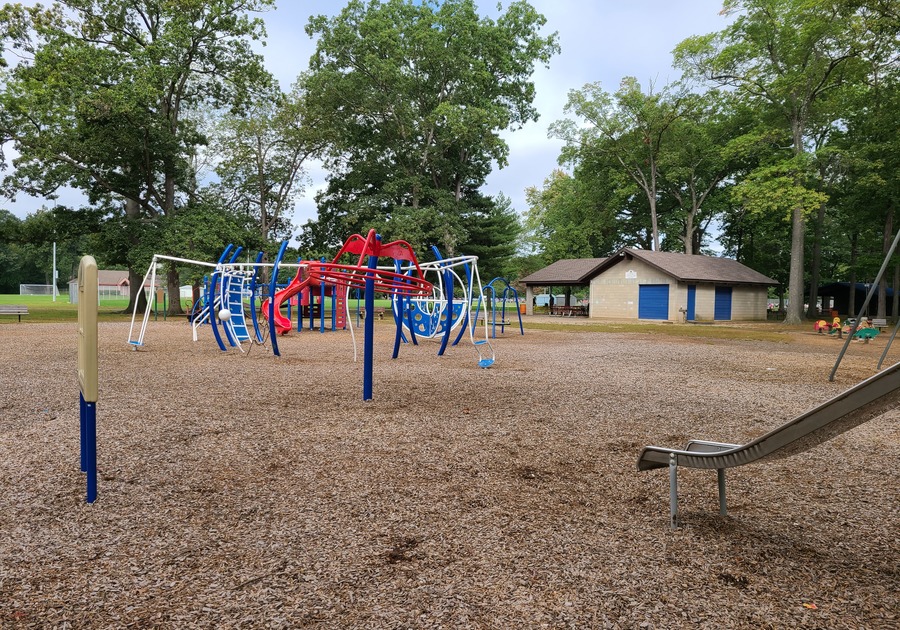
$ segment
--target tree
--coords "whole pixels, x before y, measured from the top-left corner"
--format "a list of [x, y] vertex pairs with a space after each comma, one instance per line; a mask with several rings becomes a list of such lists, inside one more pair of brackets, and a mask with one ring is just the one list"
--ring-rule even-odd
[[[190, 158], [204, 141], [189, 113], [193, 110], [243, 107], [256, 90], [271, 83], [260, 56], [252, 51], [250, 42], [263, 36], [262, 22], [247, 13], [271, 7], [274, 0], [212, 0], [205, 2], [171, 2], [164, 0], [61, 0], [46, 8], [5, 5], [0, 11], [1, 45], [17, 50], [24, 59], [3, 75], [0, 96], [0, 142], [12, 142], [19, 156], [14, 162], [15, 170], [3, 180], [4, 191], [10, 196], [21, 191], [50, 198], [64, 184], [83, 190], [94, 204], [118, 202], [135, 225], [176, 214], [195, 184]], [[168, 273], [169, 294], [178, 294], [178, 274], [173, 266]], [[140, 287], [140, 274], [131, 268], [132, 301]], [[173, 315], [181, 310], [175, 299], [169, 306]], [[135, 238], [142, 238], [142, 230], [134, 230]]]
[[[530, 230], [537, 249], [543, 253], [545, 265], [560, 259], [605, 256], [615, 249], [622, 236], [619, 219], [620, 203], [610, 202], [610, 195], [619, 191], [602, 190], [598, 184], [598, 178], [574, 177], [560, 170], [555, 170], [544, 182], [542, 189], [531, 187], [525, 191], [529, 207], [526, 219], [526, 227]], [[615, 173], [610, 171], [604, 171], [605, 175]]]
[[305, 101], [306, 96], [301, 78], [288, 95], [276, 90], [240, 114], [226, 114], [218, 121], [213, 134], [211, 152], [220, 158], [214, 170], [219, 177], [219, 183], [212, 188], [225, 206], [255, 219], [262, 243], [273, 237], [287, 238], [293, 230], [286, 212], [293, 208], [295, 200], [303, 191], [304, 163], [323, 148], [324, 142], [315, 132], [320, 122], [308, 116]]
[[473, 201], [469, 202], [470, 210], [462, 217], [469, 238], [460, 244], [460, 250], [467, 255], [478, 256], [479, 273], [484, 284], [499, 276], [507, 276], [513, 271], [511, 264], [514, 257], [522, 226], [509, 198], [500, 193], [494, 198], [482, 197], [482, 203], [478, 204]]
[[604, 154], [619, 164], [621, 168], [634, 182], [645, 196], [649, 209], [652, 248], [658, 251], [660, 247], [658, 205], [660, 194], [660, 158], [667, 145], [670, 127], [685, 114], [685, 95], [675, 86], [667, 86], [657, 93], [652, 84], [646, 94], [634, 77], [624, 77], [616, 94], [605, 92], [599, 83], [591, 83], [578, 90], [571, 90], [565, 110], [589, 123], [587, 127], [571, 119], [556, 122], [551, 126], [550, 135], [565, 140], [566, 146], [560, 159], [563, 163], [585, 160], [585, 154]]
[[310, 109], [321, 115], [320, 131], [328, 142], [327, 163], [332, 173], [326, 193], [320, 197], [319, 225], [306, 227], [319, 238], [339, 235], [342, 224], [366, 223], [416, 246], [433, 243], [452, 255], [468, 237], [463, 216], [482, 200], [478, 192], [494, 163], [504, 167], [509, 149], [499, 133], [521, 127], [539, 116], [532, 104], [536, 90], [530, 78], [536, 63], [546, 63], [559, 49], [555, 34], [544, 37], [539, 33], [546, 21], [526, 1], [516, 0], [495, 20], [479, 17], [473, 0], [457, 0], [414, 2], [410, 0], [352, 0], [337, 17], [314, 16], [307, 27], [308, 34], [319, 37], [307, 84]]
[[859, 55], [858, 14], [850, 4], [825, 0], [726, 0], [723, 12], [738, 14], [733, 23], [721, 32], [708, 35], [691, 37], [679, 44], [675, 51], [676, 64], [693, 76], [699, 76], [712, 83], [734, 89], [739, 97], [766, 104], [771, 113], [790, 134], [792, 157], [777, 165], [769, 166], [769, 174], [758, 173], [752, 182], [760, 185], [757, 193], [747, 193], [760, 200], [784, 186], [792, 224], [789, 294], [791, 298], [786, 323], [797, 324], [801, 321], [804, 290], [804, 243], [806, 215], [818, 207], [819, 191], [807, 187], [807, 126], [824, 96], [842, 85], [845, 74], [853, 70], [851, 62]]
[[723, 215], [722, 232], [718, 239], [725, 253], [751, 268], [778, 281], [782, 288], [779, 310], [783, 310], [783, 289], [788, 279], [790, 253], [789, 240], [789, 224], [779, 215], [748, 211], [744, 206], [736, 204], [728, 207]]
[[[757, 127], [757, 112], [737, 101], [731, 94], [714, 90], [701, 94], [686, 94], [682, 116], [675, 120], [668, 131], [664, 149], [659, 156], [660, 187], [664, 195], [672, 199], [677, 209], [672, 212], [670, 222], [677, 222], [681, 228], [679, 236], [686, 254], [699, 254], [706, 229], [723, 209], [725, 182], [742, 176], [759, 153], [767, 150], [772, 134]], [[720, 203], [713, 202], [717, 196]]]

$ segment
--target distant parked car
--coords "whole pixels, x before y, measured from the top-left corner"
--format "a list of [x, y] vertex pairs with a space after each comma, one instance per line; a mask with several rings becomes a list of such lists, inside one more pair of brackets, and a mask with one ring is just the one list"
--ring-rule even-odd
[[[535, 306], [544, 307], [549, 306], [550, 294], [540, 294], [535, 296]], [[554, 296], [554, 306], [562, 306], [566, 305], [565, 300], [565, 294], [559, 294]], [[571, 296], [569, 305], [575, 306], [578, 302], [575, 296]]]

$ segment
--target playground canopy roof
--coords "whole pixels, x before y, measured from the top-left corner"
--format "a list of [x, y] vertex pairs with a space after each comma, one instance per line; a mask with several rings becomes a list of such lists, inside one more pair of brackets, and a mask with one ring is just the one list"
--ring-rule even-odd
[[522, 279], [523, 284], [535, 286], [588, 285], [592, 277], [596, 275], [597, 268], [609, 259], [603, 258], [588, 258], [584, 259], [565, 259], [557, 261], [546, 267], [533, 273]]

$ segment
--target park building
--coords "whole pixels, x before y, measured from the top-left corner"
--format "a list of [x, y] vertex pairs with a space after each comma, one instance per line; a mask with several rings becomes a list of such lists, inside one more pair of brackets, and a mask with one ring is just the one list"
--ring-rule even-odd
[[587, 305], [552, 307], [551, 315], [580, 315], [598, 319], [640, 320], [680, 322], [687, 321], [737, 321], [766, 320], [768, 288], [777, 285], [776, 281], [732, 259], [670, 252], [661, 252], [624, 248], [607, 258], [571, 259], [558, 261], [522, 279], [526, 289], [526, 312], [533, 313], [536, 291], [553, 293], [562, 290], [567, 297], [575, 290], [588, 288]]

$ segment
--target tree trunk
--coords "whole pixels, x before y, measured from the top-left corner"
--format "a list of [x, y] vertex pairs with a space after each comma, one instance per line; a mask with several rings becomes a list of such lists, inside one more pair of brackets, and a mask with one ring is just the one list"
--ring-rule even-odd
[[693, 233], [693, 243], [692, 252], [695, 254], [700, 254], [703, 237], [707, 231], [704, 229], [695, 229]]
[[649, 198], [650, 206], [653, 251], [659, 251], [660, 249], [656, 203], [655, 198], [651, 197]]
[[167, 313], [170, 316], [178, 316], [184, 314], [184, 310], [181, 304], [180, 295], [180, 282], [178, 270], [174, 262], [170, 262], [168, 266], [167, 273], [168, 308]]
[[[178, 270], [174, 263], [170, 263], [167, 270], [168, 309], [166, 313], [170, 316], [177, 316], [185, 314], [180, 299], [180, 282]], [[165, 214], [168, 219], [174, 219], [175, 211], [175, 176], [171, 173], [172, 168], [171, 164], [165, 163], [166, 171], [164, 186], [165, 196]]]
[[894, 267], [892, 308], [891, 313], [892, 317], [897, 318], [898, 316], [898, 307], [900, 307], [900, 263], [896, 263]]
[[689, 212], [685, 219], [685, 229], [682, 238], [686, 255], [691, 255], [696, 253], [694, 249], [695, 234], [694, 219], [694, 212]]
[[135, 305], [137, 305], [137, 312], [142, 314], [146, 311], [147, 305], [146, 294], [142, 287], [143, 275], [138, 274], [131, 268], [129, 268], [129, 304], [123, 312], [127, 314], [131, 314], [135, 312]]
[[848, 317], [856, 317], [856, 306], [855, 302], [856, 292], [857, 272], [856, 270], [858, 258], [858, 234], [854, 233], [851, 238], [850, 266], [849, 281], [850, 285], [849, 289], [848, 304]]
[[786, 314], [785, 323], [789, 325], [798, 325], [802, 323], [802, 319], [804, 300], [804, 251], [805, 221], [801, 207], [793, 208], [792, 217], [792, 230], [791, 253], [789, 283], [788, 291], [789, 297], [789, 302]]
[[[128, 269], [129, 277], [129, 302], [125, 309], [125, 313], [134, 313], [137, 306], [137, 313], [144, 313], [147, 307], [147, 300], [142, 288], [143, 275], [139, 275], [142, 271], [135, 270], [130, 264]], [[126, 220], [130, 221], [132, 220], [137, 221], [140, 217], [140, 208], [138, 202], [132, 199], [125, 199], [125, 210]], [[132, 238], [132, 244], [137, 245], [136, 241]]]
[[819, 207], [814, 232], [813, 255], [811, 267], [809, 303], [807, 313], [808, 319], [816, 319], [820, 316], [817, 308], [818, 298], [818, 291], [820, 279], [822, 244], [822, 236], [825, 214], [825, 205], [823, 202]]
[[[786, 324], [797, 325], [802, 323], [804, 296], [805, 220], [801, 207], [795, 207], [792, 211], [792, 227], [790, 267], [788, 292], [790, 300], [785, 320]], [[805, 151], [803, 140], [803, 123], [799, 112], [795, 111], [791, 119], [791, 128], [794, 157], [800, 157]], [[799, 185], [799, 174], [795, 174], [796, 180], [794, 185]]]
[[[892, 244], [894, 205], [891, 201], [885, 221], [883, 239], [883, 253], [886, 257]], [[887, 310], [887, 277], [881, 276], [878, 286], [878, 300], [876, 317], [885, 319]]]

